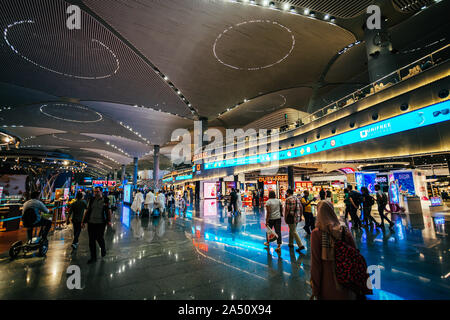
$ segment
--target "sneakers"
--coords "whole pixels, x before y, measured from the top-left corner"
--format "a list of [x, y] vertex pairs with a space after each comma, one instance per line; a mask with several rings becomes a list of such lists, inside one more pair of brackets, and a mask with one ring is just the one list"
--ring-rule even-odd
[[297, 249], [295, 250], [300, 253], [301, 253], [302, 250], [305, 250], [305, 248], [303, 245]]
[[274, 250], [278, 253], [281, 253], [281, 249], [282, 248], [278, 247]]
[[107, 250], [102, 250], [101, 252], [101, 256], [104, 257], [105, 257], [107, 252], [105, 251]]
[[269, 246], [271, 245], [267, 242], [265, 242], [264, 244], [265, 246]]
[[78, 243], [74, 243], [71, 245], [74, 250], [76, 250], [78, 246]]

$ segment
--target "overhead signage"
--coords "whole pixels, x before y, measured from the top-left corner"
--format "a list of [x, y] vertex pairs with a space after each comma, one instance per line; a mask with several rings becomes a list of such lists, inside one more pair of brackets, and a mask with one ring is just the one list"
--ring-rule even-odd
[[430, 198], [431, 204], [432, 207], [441, 206], [443, 205], [442, 198], [440, 197], [432, 197]]
[[295, 187], [298, 188], [312, 188], [313, 186], [313, 182], [309, 181], [297, 181], [299, 182], [295, 182]]
[[197, 154], [193, 156], [192, 161], [193, 162], [197, 162], [195, 161], [201, 160], [207, 157], [208, 155], [208, 153], [206, 152], [202, 152], [204, 153]]
[[172, 177], [168, 177], [170, 178], [166, 178], [162, 180], [163, 182], [164, 183], [173, 182], [174, 178]]
[[186, 175], [178, 176], [174, 179], [177, 181], [179, 181], [191, 179], [193, 178], [193, 176], [191, 173], [190, 175]]
[[203, 168], [207, 170], [230, 167], [255, 164], [296, 158], [329, 150], [394, 134], [431, 125], [443, 122], [450, 120], [450, 112], [447, 111], [450, 107], [450, 99], [430, 106], [407, 113], [373, 124], [356, 129], [328, 138], [324, 139], [298, 147], [275, 152], [257, 155], [206, 163]]
[[93, 180], [92, 183], [93, 186], [98, 186], [103, 187], [107, 186], [110, 187], [114, 187], [116, 185], [116, 181], [97, 180]]
[[355, 173], [355, 170], [353, 168], [349, 167], [345, 167], [338, 170], [346, 174], [350, 174]]
[[286, 175], [281, 175], [277, 176], [269, 176], [259, 177], [258, 180], [259, 182], [263, 182], [274, 181], [274, 182], [279, 181], [288, 181], [288, 176]]

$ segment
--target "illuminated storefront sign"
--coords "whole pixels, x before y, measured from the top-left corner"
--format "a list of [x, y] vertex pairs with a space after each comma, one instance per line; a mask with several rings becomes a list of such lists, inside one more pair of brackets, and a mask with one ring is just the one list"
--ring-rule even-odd
[[442, 198], [440, 197], [431, 197], [430, 199], [431, 203], [432, 208], [433, 207], [437, 206], [441, 206], [443, 205]]
[[350, 174], [355, 173], [355, 170], [353, 168], [349, 167], [344, 167], [346, 168], [342, 168], [338, 170], [342, 172], [345, 174]]
[[296, 158], [329, 150], [394, 134], [439, 123], [450, 120], [450, 100], [449, 100], [411, 112], [407, 113], [370, 125], [356, 129], [328, 138], [317, 141], [300, 147], [288, 149], [283, 151], [269, 153], [265, 154], [225, 160], [207, 163], [203, 166], [205, 170], [247, 165], [270, 162], [276, 160], [283, 160]]
[[191, 174], [189, 175], [187, 175], [177, 176], [175, 180], [178, 181], [186, 180], [188, 179], [192, 179], [193, 175]]
[[167, 178], [162, 180], [163, 182], [164, 183], [173, 182], [173, 177], [169, 177], [171, 178]]
[[277, 181], [288, 181], [288, 176], [286, 175], [281, 175], [279, 176], [275, 176], [259, 177], [258, 181], [260, 182]]

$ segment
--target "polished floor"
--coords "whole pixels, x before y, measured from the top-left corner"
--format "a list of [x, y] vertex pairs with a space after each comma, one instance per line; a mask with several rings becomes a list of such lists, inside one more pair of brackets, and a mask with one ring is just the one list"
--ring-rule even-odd
[[[116, 213], [113, 228], [106, 232], [108, 255], [94, 264], [88, 265], [89, 254], [87, 232], [82, 233], [78, 250], [72, 251], [72, 227], [54, 232], [50, 238], [50, 247], [46, 259], [29, 254], [10, 261], [7, 251], [0, 254], [0, 299], [145, 299], [149, 300], [170, 299], [224, 299], [228, 300], [253, 299], [309, 299], [311, 292], [309, 281], [310, 275], [310, 255], [308, 249], [301, 254], [287, 247], [288, 235], [287, 226], [283, 224], [283, 247], [280, 255], [274, 251], [274, 244], [268, 251], [263, 244], [265, 235], [264, 216], [259, 210], [248, 209], [240, 216], [232, 217], [218, 204], [213, 201], [204, 201], [196, 208], [189, 207], [185, 216], [177, 212], [159, 218], [139, 219], [126, 205]], [[360, 232], [353, 232], [356, 242], [367, 261], [368, 265], [379, 265], [381, 273], [380, 286], [369, 299], [450, 299], [449, 218], [448, 212], [434, 214], [393, 216], [396, 222], [393, 231], [364, 229]], [[81, 290], [67, 288], [67, 267], [77, 264], [81, 269]], [[307, 248], [309, 243], [300, 223], [298, 229]]]

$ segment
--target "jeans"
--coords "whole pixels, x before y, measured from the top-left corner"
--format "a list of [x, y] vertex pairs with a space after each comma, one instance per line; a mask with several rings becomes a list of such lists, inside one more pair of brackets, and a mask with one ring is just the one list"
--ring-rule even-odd
[[32, 228], [28, 228], [27, 231], [27, 235], [29, 240], [33, 240], [32, 239], [33, 228], [39, 227], [43, 227], [41, 236], [43, 241], [47, 239], [47, 236], [50, 230], [52, 225], [52, 221], [49, 220], [42, 217], [41, 217], [40, 221], [32, 226], [34, 227]]
[[314, 230], [315, 226], [315, 219], [312, 213], [313, 212], [305, 212], [303, 213], [305, 220], [305, 224], [304, 229], [308, 235]]
[[106, 249], [105, 244], [104, 235], [106, 224], [104, 223], [96, 224], [98, 223], [88, 223], [88, 224], [89, 246], [91, 255], [91, 259], [96, 259], [97, 255], [96, 241], [99, 244], [101, 251], [102, 254], [106, 253]]
[[[280, 245], [282, 244], [281, 224], [281, 218], [277, 219], [273, 219], [275, 220], [269, 219], [268, 222], [268, 226], [269, 228], [273, 228], [273, 226], [278, 237], [277, 240], [277, 244]], [[266, 235], [266, 239], [268, 243], [268, 241], [267, 234]]]
[[357, 209], [352, 206], [349, 208], [349, 212], [351, 217], [352, 223], [353, 225], [361, 227], [361, 222], [358, 216], [357, 215]]
[[289, 245], [293, 245], [294, 238], [299, 248], [303, 246], [303, 245], [299, 236], [296, 230], [297, 224], [295, 223], [293, 224], [288, 224], [289, 230]]
[[72, 221], [73, 227], [74, 237], [73, 244], [78, 244], [80, 234], [82, 229], [81, 228], [81, 222], [76, 222]]
[[376, 220], [372, 217], [371, 212], [372, 207], [364, 207], [363, 209], [364, 217], [364, 221], [366, 224], [367, 225], [372, 222], [375, 223], [376, 226], [377, 224]]
[[384, 226], [384, 220], [385, 218], [388, 222], [388, 223], [392, 224], [392, 221], [388, 219], [388, 217], [384, 214], [385, 206], [382, 205], [378, 205], [378, 211], [381, 218], [381, 226]]

